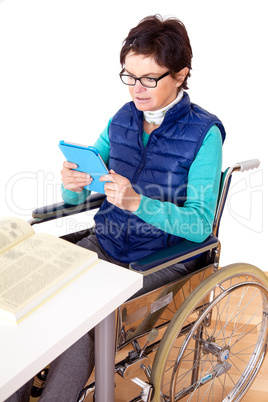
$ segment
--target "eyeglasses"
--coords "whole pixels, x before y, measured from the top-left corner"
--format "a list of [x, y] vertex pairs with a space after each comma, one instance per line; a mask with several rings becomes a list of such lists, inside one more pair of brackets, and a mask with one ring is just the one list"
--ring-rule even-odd
[[171, 73], [169, 71], [160, 76], [159, 78], [145, 77], [138, 78], [131, 75], [126, 74], [122, 73], [125, 71], [123, 70], [119, 75], [123, 83], [129, 86], [134, 86], [136, 85], [136, 81], [140, 81], [141, 85], [148, 88], [153, 88], [157, 87], [157, 85], [158, 81], [169, 75]]

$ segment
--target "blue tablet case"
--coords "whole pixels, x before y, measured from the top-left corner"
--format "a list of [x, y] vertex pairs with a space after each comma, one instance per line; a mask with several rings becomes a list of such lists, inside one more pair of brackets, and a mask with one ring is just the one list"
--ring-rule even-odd
[[59, 141], [59, 147], [63, 153], [67, 161], [77, 164], [77, 171], [84, 172], [90, 174], [93, 178], [93, 182], [89, 185], [85, 186], [86, 189], [104, 194], [104, 186], [105, 182], [100, 182], [99, 180], [100, 176], [104, 175], [109, 173], [109, 172], [102, 159], [97, 149], [90, 146], [88, 147], [81, 145], [70, 143], [63, 141]]

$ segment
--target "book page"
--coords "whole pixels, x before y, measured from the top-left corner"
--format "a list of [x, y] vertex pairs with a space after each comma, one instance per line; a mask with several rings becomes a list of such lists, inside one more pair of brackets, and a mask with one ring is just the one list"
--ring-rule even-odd
[[97, 260], [97, 254], [93, 252], [53, 236], [45, 234], [35, 234], [3, 253], [0, 257], [0, 309], [5, 310], [14, 314], [28, 305], [31, 301], [36, 300], [40, 302], [46, 297], [62, 286]]
[[17, 218], [0, 218], [0, 254], [6, 250], [13, 245], [17, 244], [18, 242], [35, 233], [32, 227], [26, 222], [21, 219]]

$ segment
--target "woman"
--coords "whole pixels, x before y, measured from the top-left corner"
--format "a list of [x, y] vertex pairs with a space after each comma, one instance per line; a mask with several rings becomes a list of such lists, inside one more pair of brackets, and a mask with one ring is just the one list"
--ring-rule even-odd
[[[125, 267], [131, 262], [161, 249], [178, 243], [183, 239], [200, 242], [206, 239], [211, 232], [217, 199], [221, 168], [221, 149], [225, 136], [224, 128], [218, 118], [190, 102], [188, 94], [184, 91], [187, 87], [187, 80], [190, 75], [192, 54], [190, 42], [184, 25], [176, 19], [163, 20], [158, 15], [146, 18], [130, 31], [123, 45], [120, 56], [122, 68], [120, 75], [122, 82], [128, 86], [132, 101], [123, 106], [110, 121], [94, 145], [109, 168], [109, 173], [100, 179], [105, 182], [106, 199], [95, 217], [95, 234], [82, 239], [77, 244], [97, 252], [99, 257]], [[45, 388], [40, 400], [45, 401], [76, 401], [80, 390], [88, 378], [93, 367], [93, 343], [92, 333], [86, 335], [51, 364]], [[62, 193], [65, 203], [76, 204], [83, 202], [90, 192], [83, 188], [93, 180], [89, 175], [72, 170], [77, 166], [65, 161], [62, 171]], [[187, 272], [196, 269], [196, 262], [184, 264], [177, 264], [145, 277], [143, 289], [135, 295], [139, 295], [178, 278]], [[28, 400], [30, 383], [12, 396], [10, 400]], [[25, 399], [19, 399], [23, 393]]]
[[[123, 266], [165, 247], [178, 243], [184, 238], [196, 242], [204, 241], [211, 232], [217, 198], [221, 167], [221, 149], [225, 134], [223, 126], [216, 116], [212, 115], [196, 105], [191, 104], [188, 95], [182, 90], [187, 88], [187, 79], [190, 75], [192, 52], [187, 33], [182, 23], [175, 19], [162, 21], [160, 17], [155, 16], [146, 18], [136, 27], [131, 30], [122, 47], [120, 59], [123, 70], [120, 74], [121, 79], [128, 87], [132, 101], [123, 106], [110, 121], [95, 144], [111, 173], [101, 178], [105, 183], [106, 200], [95, 217], [95, 235], [83, 239], [78, 244], [98, 252], [104, 258]], [[77, 204], [85, 200], [89, 193], [84, 187], [92, 181], [89, 175], [71, 170], [77, 166], [65, 161], [62, 173], [62, 193], [65, 203]], [[182, 265], [169, 268], [145, 279], [143, 291], [157, 287], [159, 279], [162, 284], [177, 277], [179, 271], [183, 269]]]

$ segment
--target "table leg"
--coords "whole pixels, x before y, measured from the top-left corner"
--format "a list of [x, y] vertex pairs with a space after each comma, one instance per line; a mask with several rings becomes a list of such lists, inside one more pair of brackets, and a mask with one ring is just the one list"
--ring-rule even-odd
[[114, 402], [114, 396], [115, 388], [114, 383], [115, 351], [115, 312], [113, 312], [97, 325], [95, 329], [95, 402]]

